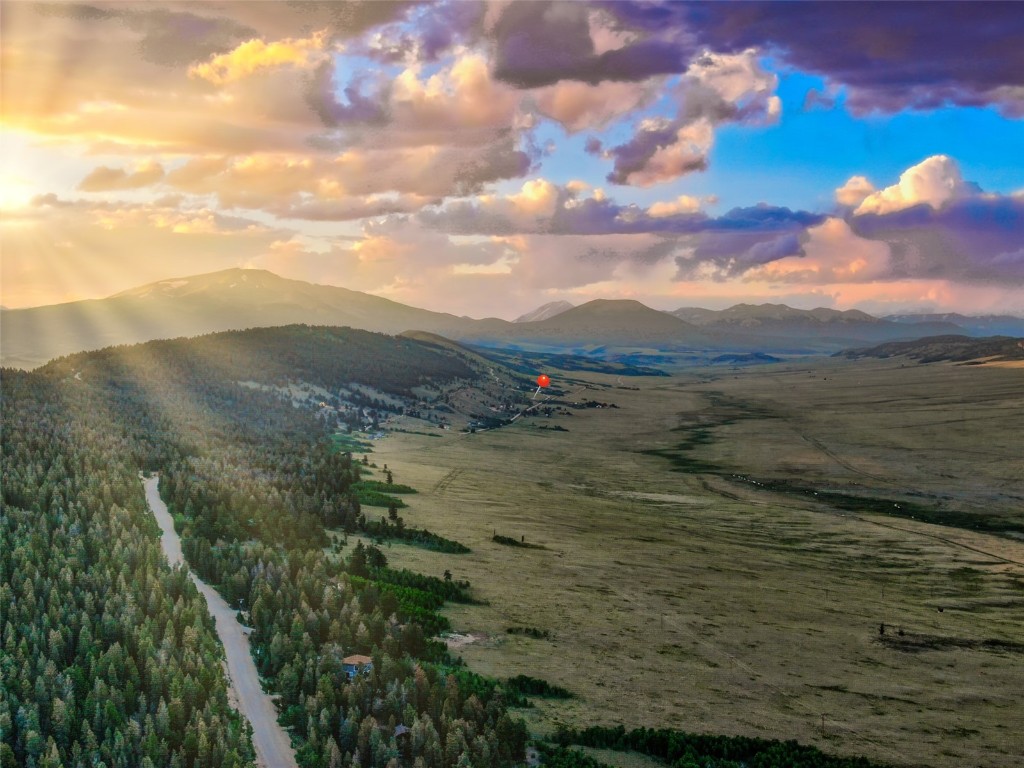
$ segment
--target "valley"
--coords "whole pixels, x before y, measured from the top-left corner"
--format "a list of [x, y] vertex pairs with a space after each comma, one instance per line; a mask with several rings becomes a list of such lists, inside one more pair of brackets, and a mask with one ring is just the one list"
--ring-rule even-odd
[[[549, 420], [525, 418], [506, 430], [432, 440], [412, 434], [393, 435], [375, 445], [374, 457], [421, 491], [404, 514], [408, 520], [464, 542], [473, 552], [454, 559], [395, 543], [384, 550], [394, 564], [470, 580], [489, 606], [450, 606], [444, 611], [463, 638], [456, 650], [472, 668], [492, 675], [532, 674], [575, 692], [574, 700], [542, 703], [525, 715], [534, 731], [598, 723], [791, 738], [831, 751], [906, 765], [1005, 766], [1021, 751], [1019, 691], [1024, 684], [1019, 628], [1024, 622], [1024, 544], [1012, 537], [1020, 520], [1022, 413], [1018, 371], [1003, 369], [824, 359], [813, 367], [780, 366], [715, 374], [699, 371], [672, 378], [630, 378], [625, 388], [613, 376], [585, 375], [618, 410], [575, 411], [572, 418], [552, 419], [571, 431], [540, 430]], [[842, 509], [814, 497], [829, 490], [860, 499], [886, 498], [1005, 525], [1004, 536], [923, 523], [906, 515], [878, 515], [867, 502]], [[491, 539], [496, 534], [539, 545], [537, 549], [502, 546]], [[808, 492], [770, 490], [768, 482], [797, 484]], [[507, 631], [532, 627], [548, 639]], [[678, 447], [702, 428], [703, 438]]]
[[[4, 479], [19, 564], [44, 547], [51, 530], [64, 539], [98, 527], [131, 525], [138, 553], [156, 545], [150, 508], [165, 504], [180, 536], [182, 554], [219, 621], [215, 626], [189, 580], [152, 556], [127, 557], [176, 584], [170, 596], [187, 596], [161, 643], [133, 639], [147, 668], [172, 647], [201, 667], [217, 698], [198, 700], [194, 683], [139, 679], [143, 695], [104, 712], [105, 740], [97, 746], [79, 715], [73, 742], [97, 760], [119, 754], [115, 723], [136, 722], [148, 753], [206, 768], [219, 759], [197, 724], [183, 739], [171, 723], [200, 722], [231, 734], [234, 766], [291, 742], [297, 765], [310, 766], [420, 759], [450, 768], [462, 757], [513, 768], [534, 755], [556, 768], [600, 768], [559, 745], [633, 746], [673, 763], [635, 728], [655, 728], [679, 749], [707, 760], [759, 759], [808, 766], [1002, 766], [1019, 751], [1024, 568], [1017, 440], [1023, 428], [1018, 367], [994, 364], [921, 363], [885, 350], [752, 367], [701, 366], [652, 377], [642, 366], [472, 349], [425, 332], [388, 336], [349, 329], [292, 325], [162, 341], [64, 357], [32, 372], [4, 372]], [[53, 694], [74, 685], [63, 675], [32, 689], [31, 667], [65, 648], [33, 625], [32, 644], [17, 645], [19, 678], [0, 702], [0, 716], [30, 706], [41, 724], [61, 715]], [[246, 705], [277, 699], [279, 731], [248, 727], [235, 713], [224, 719], [229, 682], [250, 684]], [[241, 607], [256, 672], [239, 671], [240, 636], [219, 632], [226, 605]], [[32, 717], [21, 717], [6, 755], [32, 756]], [[98, 597], [117, 612], [151, 600], [142, 584], [123, 607], [116, 589]], [[69, 613], [107, 633], [92, 597]], [[95, 643], [78, 643], [72, 670], [94, 665]], [[601, 762], [632, 768], [637, 755], [600, 751]], [[142, 496], [138, 472], [160, 472], [160, 488]], [[99, 542], [89, 533], [86, 551], [69, 550], [88, 569]], [[105, 665], [103, 685], [118, 686], [124, 665]], [[5, 550], [0, 565], [8, 581], [19, 568]], [[215, 628], [225, 646], [232, 681], [224, 677]], [[102, 560], [108, 582], [123, 546]], [[929, 340], [927, 355], [946, 354], [947, 342]], [[48, 614], [22, 612], [24, 622], [48, 622]], [[14, 581], [29, 606], [31, 581]], [[191, 653], [200, 628], [204, 653]], [[551, 379], [535, 391], [538, 369]], [[62, 595], [80, 591], [64, 579]]]

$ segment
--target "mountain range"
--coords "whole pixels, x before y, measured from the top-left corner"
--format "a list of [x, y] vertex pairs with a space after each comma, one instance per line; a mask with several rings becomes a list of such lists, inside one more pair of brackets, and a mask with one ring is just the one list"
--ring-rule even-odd
[[909, 320], [898, 322], [878, 318], [858, 310], [843, 311], [825, 308], [806, 310], [797, 309], [781, 304], [740, 304], [718, 311], [699, 308], [681, 308], [669, 313], [708, 331], [738, 334], [765, 339], [769, 345], [779, 346], [797, 339], [809, 340], [821, 345], [849, 346], [852, 341], [887, 341], [935, 335], [965, 333], [965, 328], [951, 322], [929, 319], [916, 322]]
[[5, 309], [0, 324], [0, 364], [31, 369], [61, 355], [108, 346], [222, 331], [293, 324], [344, 326], [392, 334], [421, 331], [477, 345], [541, 352], [576, 353], [613, 359], [661, 353], [715, 356], [723, 352], [754, 352], [797, 353], [832, 352], [868, 341], [878, 342], [944, 334], [982, 335], [949, 320], [931, 317], [916, 323], [908, 316], [883, 320], [855, 310], [842, 312], [828, 309], [798, 310], [782, 305], [740, 305], [720, 311], [689, 307], [665, 313], [631, 300], [596, 300], [574, 307], [567, 302], [552, 302], [511, 322], [496, 318], [476, 319], [417, 308], [353, 290], [283, 278], [265, 270], [237, 269], [159, 281], [103, 298], [25, 309]]
[[1007, 336], [993, 336], [978, 338], [958, 335], [928, 337], [906, 341], [891, 342], [868, 348], [840, 351], [833, 356], [854, 359], [868, 357], [880, 358], [905, 357], [923, 363], [952, 361], [968, 365], [1010, 365], [1017, 367], [1024, 364], [1024, 340]]
[[957, 313], [934, 313], [930, 314], [904, 314], [886, 315], [882, 319], [899, 323], [939, 322], [952, 324], [963, 329], [973, 336], [981, 336], [1000, 335], [1020, 337], [1024, 335], [1024, 318], [1008, 315], [995, 315], [967, 316]]

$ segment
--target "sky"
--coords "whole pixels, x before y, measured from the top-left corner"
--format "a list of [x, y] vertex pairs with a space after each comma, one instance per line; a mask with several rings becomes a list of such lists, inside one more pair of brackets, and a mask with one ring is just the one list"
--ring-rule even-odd
[[553, 2], [173, 2], [1, 3], [0, 304], [15, 308], [102, 297], [145, 283], [240, 266], [268, 269], [282, 276], [365, 291], [416, 306], [467, 315], [513, 318], [547, 302], [629, 297], [660, 309], [766, 302], [890, 312], [1024, 313], [1024, 15], [1017, 3], [951, 2], [819, 3]]

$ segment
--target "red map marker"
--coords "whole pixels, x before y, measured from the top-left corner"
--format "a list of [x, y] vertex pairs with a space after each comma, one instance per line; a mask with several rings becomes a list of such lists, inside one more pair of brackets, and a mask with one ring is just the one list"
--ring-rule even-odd
[[547, 374], [542, 374], [537, 377], [537, 383], [541, 388], [550, 386], [550, 378]]

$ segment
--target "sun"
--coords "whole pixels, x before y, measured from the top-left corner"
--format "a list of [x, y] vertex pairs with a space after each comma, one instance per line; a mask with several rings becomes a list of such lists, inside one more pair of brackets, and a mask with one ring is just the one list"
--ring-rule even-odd
[[19, 175], [7, 173], [0, 173], [0, 211], [11, 210], [27, 206], [36, 190], [30, 180], [26, 177]]

